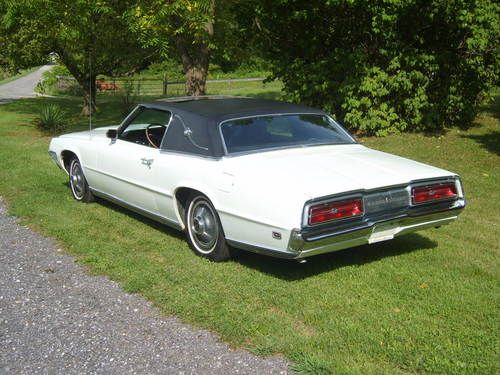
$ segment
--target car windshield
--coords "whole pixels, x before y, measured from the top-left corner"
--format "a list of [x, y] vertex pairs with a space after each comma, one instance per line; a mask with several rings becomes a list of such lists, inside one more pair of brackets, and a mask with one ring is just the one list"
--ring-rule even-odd
[[221, 124], [221, 132], [226, 146], [227, 154], [267, 149], [287, 147], [298, 147], [329, 144], [350, 144], [355, 143], [354, 139], [339, 125], [328, 116], [319, 114], [288, 114], [284, 115], [269, 115], [226, 121]]

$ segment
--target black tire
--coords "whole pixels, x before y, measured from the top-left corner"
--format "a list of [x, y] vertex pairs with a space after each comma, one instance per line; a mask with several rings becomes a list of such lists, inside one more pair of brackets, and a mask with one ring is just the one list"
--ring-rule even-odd
[[185, 214], [185, 219], [187, 240], [191, 248], [197, 255], [216, 262], [227, 260], [231, 258], [231, 254], [226, 242], [222, 226], [216, 210], [208, 198], [201, 194], [195, 194], [188, 199], [187, 208]]
[[74, 157], [70, 160], [69, 169], [69, 182], [71, 191], [73, 196], [75, 200], [87, 203], [94, 201], [94, 196], [89, 187], [86, 179], [84, 175], [82, 167], [78, 158]]

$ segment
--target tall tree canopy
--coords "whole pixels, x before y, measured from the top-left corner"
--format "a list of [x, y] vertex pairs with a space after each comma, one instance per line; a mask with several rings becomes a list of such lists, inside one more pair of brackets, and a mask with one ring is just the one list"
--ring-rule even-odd
[[3, 15], [0, 32], [4, 37], [6, 54], [9, 58], [9, 63], [17, 68], [33, 66], [45, 61], [50, 52], [56, 52], [62, 62], [84, 90], [84, 100], [83, 113], [88, 113], [89, 109], [96, 110], [95, 95], [96, 90], [95, 79], [98, 74], [111, 74], [128, 71], [142, 65], [149, 55], [137, 41], [123, 15], [133, 6], [129, 0], [20, 0], [14, 1], [0, 0], [0, 10]]
[[310, 0], [281, 0], [277, 1], [255, 0], [256, 13], [254, 19], [261, 49], [272, 63], [274, 76], [283, 80], [286, 90], [293, 99], [322, 107], [345, 120], [349, 127], [362, 133], [383, 135], [391, 132], [440, 129], [445, 125], [462, 125], [470, 123], [476, 114], [483, 95], [491, 85], [499, 81], [499, 59], [498, 38], [500, 31], [499, 6], [497, 2], [486, 0]]
[[226, 0], [222, 2], [214, 0], [137, 0], [136, 6], [129, 13], [129, 21], [132, 29], [139, 34], [141, 40], [145, 46], [157, 48], [165, 58], [176, 57], [182, 64], [186, 80], [186, 95], [204, 95], [206, 90], [206, 80], [210, 61], [214, 54], [218, 57], [218, 61], [229, 62], [229, 60], [236, 62], [244, 55], [241, 47], [244, 42], [241, 38], [232, 36], [241, 31], [235, 16], [235, 11], [242, 0]]

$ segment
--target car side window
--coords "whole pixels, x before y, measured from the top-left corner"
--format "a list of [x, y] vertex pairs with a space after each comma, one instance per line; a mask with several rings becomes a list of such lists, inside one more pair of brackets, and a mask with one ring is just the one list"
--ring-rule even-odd
[[138, 112], [120, 133], [117, 139], [155, 148], [159, 148], [171, 117], [171, 112], [156, 109], [146, 108], [141, 108]]

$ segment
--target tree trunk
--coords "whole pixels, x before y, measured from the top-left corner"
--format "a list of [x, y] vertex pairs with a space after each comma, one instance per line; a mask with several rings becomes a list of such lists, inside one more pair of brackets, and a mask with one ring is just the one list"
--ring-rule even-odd
[[84, 93], [83, 96], [83, 106], [81, 114], [85, 116], [89, 116], [91, 114], [95, 113], [97, 109], [96, 102], [96, 76], [91, 77], [87, 77], [79, 81]]
[[185, 91], [187, 96], [198, 96], [206, 94], [206, 81], [209, 67], [210, 55], [209, 41], [213, 38], [214, 34], [215, 0], [210, 0], [209, 14], [208, 20], [205, 26], [206, 36], [193, 40], [192, 38], [179, 35], [176, 41], [178, 51], [181, 58], [185, 75], [186, 81]]
[[62, 48], [58, 48], [57, 51], [63, 63], [67, 68], [72, 76], [76, 79], [78, 83], [81, 87], [84, 93], [83, 96], [83, 106], [81, 114], [85, 116], [89, 116], [92, 112], [92, 114], [97, 110], [96, 101], [96, 75], [89, 76], [89, 74], [86, 70], [78, 68], [78, 66]]
[[186, 81], [185, 91], [187, 96], [198, 96], [206, 94], [206, 82], [208, 71], [210, 51], [207, 46], [203, 45], [195, 52], [195, 56], [190, 56], [187, 54], [183, 54], [182, 58]]

